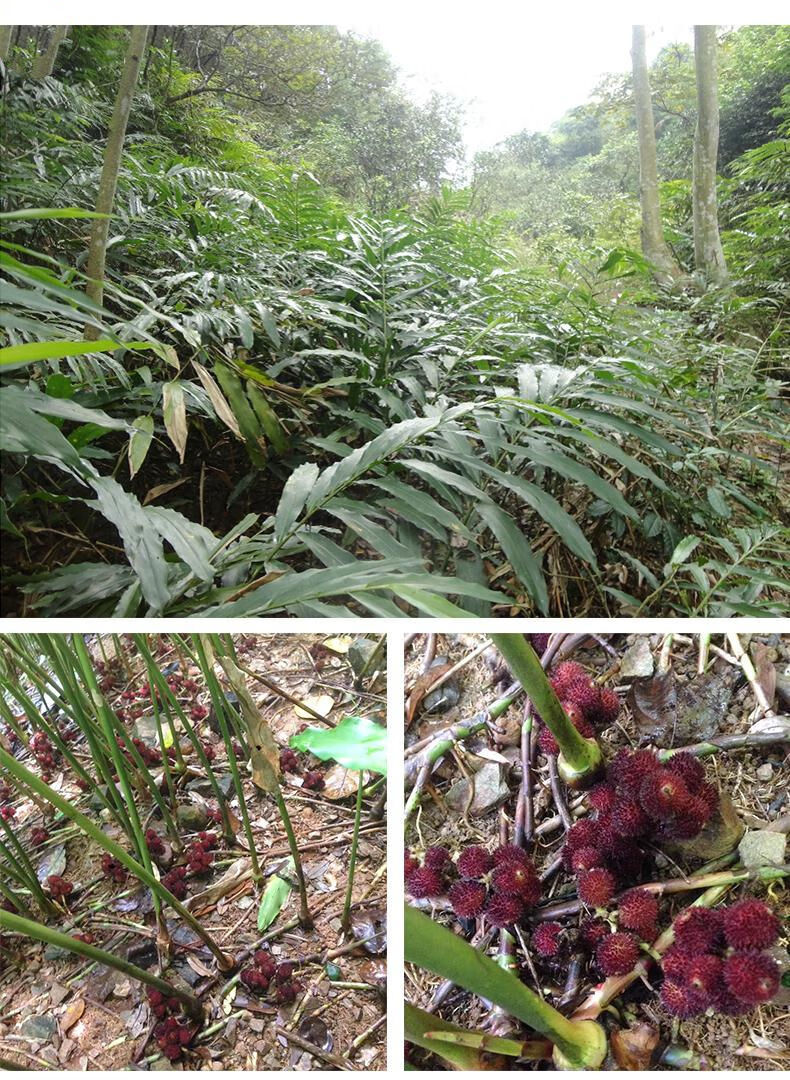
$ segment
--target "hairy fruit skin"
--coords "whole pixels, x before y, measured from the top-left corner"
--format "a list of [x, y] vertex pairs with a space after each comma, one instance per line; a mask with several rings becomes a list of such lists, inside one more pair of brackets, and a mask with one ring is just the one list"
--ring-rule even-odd
[[702, 955], [694, 958], [685, 974], [685, 981], [688, 986], [703, 997], [708, 1004], [712, 1002], [722, 982], [722, 959], [713, 955]]
[[568, 831], [566, 835], [566, 845], [571, 851], [590, 846], [595, 847], [599, 846], [600, 828], [596, 823], [588, 819], [584, 819], [575, 823]]
[[638, 933], [642, 939], [652, 939], [655, 935], [659, 911], [659, 903], [656, 897], [644, 889], [637, 889], [629, 890], [620, 900], [618, 905], [619, 919], [619, 925]]
[[619, 835], [625, 837], [635, 837], [643, 835], [650, 830], [650, 822], [642, 807], [636, 799], [626, 797], [619, 798], [611, 813], [611, 821], [612, 829]]
[[730, 993], [739, 1000], [747, 1004], [756, 1004], [768, 1002], [778, 992], [780, 975], [778, 965], [774, 959], [767, 954], [754, 951], [747, 952], [735, 952], [724, 961], [724, 981]]
[[607, 783], [599, 783], [589, 790], [587, 797], [588, 804], [594, 809], [604, 813], [610, 813], [616, 803], [617, 799], [616, 793], [613, 787]]
[[574, 661], [564, 661], [558, 665], [552, 674], [550, 681], [554, 690], [558, 697], [562, 698], [567, 687], [574, 681], [581, 678], [587, 679], [586, 672], [582, 666]]
[[580, 940], [588, 949], [592, 950], [605, 938], [609, 936], [610, 932], [607, 922], [600, 918], [592, 916], [589, 916], [582, 920], [579, 930]]
[[532, 866], [531, 860], [524, 849], [514, 844], [499, 845], [494, 851], [492, 857], [492, 865], [497, 866], [506, 863], [520, 863], [526, 865]]
[[443, 891], [443, 886], [440, 873], [430, 867], [424, 866], [412, 871], [406, 882], [407, 890], [416, 899], [420, 899], [440, 896]]
[[598, 720], [601, 725], [605, 727], [614, 723], [618, 716], [620, 711], [620, 702], [618, 696], [614, 690], [606, 688], [601, 690], [598, 712]]
[[697, 794], [706, 777], [704, 767], [698, 758], [686, 751], [683, 751], [673, 755], [666, 764], [666, 768], [682, 777], [690, 794]]
[[717, 946], [721, 939], [723, 924], [721, 912], [712, 909], [692, 906], [684, 910], [674, 921], [673, 926], [676, 945], [691, 953], [703, 953], [711, 950]]
[[596, 960], [599, 967], [604, 974], [608, 976], [627, 974], [632, 971], [638, 960], [640, 954], [638, 942], [630, 933], [616, 932], [603, 939], [598, 945], [596, 951]]
[[551, 957], [558, 954], [560, 947], [560, 939], [563, 929], [562, 924], [555, 922], [549, 922], [538, 925], [532, 935], [532, 946], [538, 954], [545, 957]]
[[425, 852], [423, 861], [424, 865], [439, 871], [443, 870], [451, 861], [448, 849], [444, 847], [435, 846], [427, 849]]
[[604, 864], [604, 857], [598, 848], [587, 846], [575, 850], [570, 853], [570, 867], [576, 874], [596, 868], [601, 868]]
[[456, 915], [462, 918], [473, 918], [482, 913], [487, 895], [486, 887], [480, 882], [469, 880], [462, 880], [453, 884], [448, 893], [448, 898]]
[[495, 868], [491, 877], [491, 886], [495, 893], [518, 897], [524, 902], [532, 906], [540, 897], [540, 884], [537, 878], [534, 868], [530, 865], [511, 863], [504, 863]]
[[489, 923], [496, 928], [501, 929], [520, 921], [524, 914], [524, 905], [519, 896], [501, 893], [494, 893], [489, 899], [485, 908], [485, 914]]
[[761, 901], [754, 899], [746, 899], [725, 910], [723, 917], [723, 924], [725, 939], [730, 946], [738, 950], [767, 948], [776, 942], [780, 929], [780, 922], [776, 915]]
[[681, 776], [672, 772], [668, 769], [659, 769], [645, 777], [640, 788], [639, 799], [643, 808], [650, 817], [663, 821], [682, 813], [689, 800], [688, 790]]
[[590, 720], [597, 717], [600, 710], [600, 692], [586, 676], [569, 681], [563, 693], [564, 701], [577, 707], [583, 715], [585, 719]]
[[457, 869], [462, 878], [474, 879], [481, 878], [490, 871], [493, 865], [493, 858], [486, 849], [480, 846], [470, 846], [462, 851], [457, 861]]
[[577, 894], [582, 901], [592, 907], [605, 907], [613, 897], [616, 889], [616, 883], [612, 874], [604, 868], [598, 867], [581, 874], [578, 879]]
[[687, 1019], [703, 1013], [706, 1007], [705, 1000], [691, 988], [680, 983], [666, 979], [661, 988], [660, 997], [661, 1002], [666, 1011], [672, 1015], [683, 1019]]

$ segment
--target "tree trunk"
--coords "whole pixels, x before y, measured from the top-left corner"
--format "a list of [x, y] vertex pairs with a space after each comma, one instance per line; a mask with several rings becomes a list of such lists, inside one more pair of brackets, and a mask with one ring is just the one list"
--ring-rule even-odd
[[717, 197], [716, 189], [719, 128], [719, 116], [717, 82], [717, 46], [715, 26], [694, 26], [697, 103], [697, 123], [695, 132], [693, 164], [693, 221], [695, 269], [709, 281], [720, 284], [727, 279], [727, 270], [718, 228]]
[[[110, 123], [96, 205], [96, 212], [109, 215], [112, 211], [120, 168], [124, 141], [132, 102], [148, 34], [148, 26], [134, 26], [132, 28], [112, 118]], [[109, 232], [109, 219], [95, 219], [91, 230], [86, 271], [88, 279], [86, 293], [97, 304], [102, 304], [106, 248]], [[97, 328], [85, 326], [85, 335], [90, 338], [98, 335]]]
[[641, 239], [643, 255], [652, 263], [655, 278], [661, 285], [673, 285], [683, 277], [683, 273], [673, 256], [664, 238], [661, 216], [657, 172], [655, 129], [646, 55], [644, 26], [634, 25], [632, 36], [632, 59], [634, 98], [639, 148], [640, 170]]
[[14, 27], [10, 26], [0, 26], [0, 59], [6, 64], [10, 54], [12, 37]]
[[32, 67], [31, 78], [36, 79], [42, 79], [52, 75], [54, 68], [58, 51], [70, 28], [69, 26], [57, 26], [52, 29], [46, 49], [36, 57]]

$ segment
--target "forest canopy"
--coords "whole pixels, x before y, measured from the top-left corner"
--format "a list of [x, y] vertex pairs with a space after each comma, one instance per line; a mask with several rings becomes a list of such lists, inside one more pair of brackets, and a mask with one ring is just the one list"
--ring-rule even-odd
[[[782, 25], [695, 29], [695, 45], [669, 44], [644, 71], [613, 73], [547, 132], [523, 131], [466, 161], [460, 103], [437, 94], [416, 102], [382, 44], [330, 26], [162, 27], [124, 27], [3, 27], [2, 333], [3, 548], [6, 614], [404, 615], [779, 614], [786, 606], [783, 440], [786, 423], [788, 165], [790, 161], [790, 30]], [[713, 194], [714, 215], [699, 215], [704, 189]]]

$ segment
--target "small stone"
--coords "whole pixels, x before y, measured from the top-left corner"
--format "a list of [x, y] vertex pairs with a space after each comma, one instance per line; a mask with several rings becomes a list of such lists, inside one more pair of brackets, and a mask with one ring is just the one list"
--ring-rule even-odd
[[622, 659], [620, 669], [620, 676], [624, 679], [649, 677], [654, 672], [654, 661], [649, 642], [646, 637], [640, 636], [634, 644], [627, 649]]
[[26, 1037], [39, 1041], [47, 1041], [51, 1040], [57, 1030], [57, 1021], [55, 1017], [48, 1014], [30, 1017], [23, 1022], [20, 1027], [20, 1034]]
[[[455, 811], [461, 813], [467, 812], [475, 817], [484, 814], [504, 801], [510, 794], [509, 788], [502, 775], [502, 768], [498, 763], [486, 762], [471, 779], [463, 778], [453, 784], [446, 795], [446, 802]], [[470, 803], [470, 782], [472, 783], [474, 793]]]
[[[365, 670], [377, 646], [376, 642], [365, 637], [356, 638], [348, 650], [348, 660], [356, 678], [359, 678]], [[368, 667], [367, 674], [373, 674]]]
[[263, 1019], [255, 1017], [249, 1021], [249, 1026], [251, 1031], [257, 1034], [261, 1034], [264, 1030], [265, 1024]]
[[754, 869], [765, 866], [774, 866], [778, 867], [784, 865], [787, 836], [783, 833], [765, 829], [749, 831], [745, 833], [740, 842], [738, 850], [742, 864], [747, 869]]
[[206, 808], [190, 803], [178, 805], [176, 814], [178, 823], [185, 831], [190, 832], [200, 831], [204, 829], [208, 821]]
[[768, 761], [757, 768], [756, 773], [757, 778], [762, 781], [770, 781], [773, 776], [773, 767]]

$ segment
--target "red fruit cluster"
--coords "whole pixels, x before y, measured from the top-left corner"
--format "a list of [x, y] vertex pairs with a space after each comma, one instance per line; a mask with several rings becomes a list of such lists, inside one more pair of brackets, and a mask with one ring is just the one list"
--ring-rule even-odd
[[151, 766], [161, 764], [162, 758], [161, 753], [154, 748], [150, 747], [141, 739], [134, 737], [132, 741], [139, 754], [146, 766]]
[[152, 1013], [158, 1018], [161, 1019], [172, 1013], [177, 1013], [181, 1011], [181, 1002], [176, 996], [167, 996], [157, 989], [151, 987], [147, 987], [146, 992]]
[[164, 1055], [172, 1062], [180, 1058], [184, 1049], [190, 1042], [194, 1034], [194, 1029], [186, 1023], [179, 1020], [174, 1017], [170, 1017], [155, 1026], [154, 1033], [158, 1044]]
[[532, 946], [539, 955], [546, 957], [554, 957], [559, 953], [563, 928], [561, 924], [556, 922], [547, 922], [537, 926], [532, 935]]
[[279, 762], [281, 771], [285, 773], [291, 773], [298, 774], [300, 771], [300, 764], [298, 755], [292, 748], [283, 748], [280, 752]]
[[0, 807], [0, 817], [7, 822], [11, 820], [15, 817], [16, 813], [15, 807], [9, 804]]
[[434, 846], [426, 849], [423, 860], [424, 865], [436, 870], [441, 871], [447, 867], [451, 861], [449, 850], [441, 846]]
[[74, 887], [73, 883], [65, 879], [59, 875], [50, 875], [47, 879], [47, 886], [51, 896], [55, 899], [60, 899], [69, 896], [73, 891]]
[[420, 863], [412, 854], [409, 849], [404, 849], [404, 881], [408, 878], [413, 871], [419, 867]]
[[191, 708], [190, 715], [193, 722], [197, 722], [201, 721], [207, 717], [209, 713], [209, 709], [204, 705], [196, 704]]
[[53, 745], [46, 734], [42, 732], [35, 732], [31, 738], [29, 745], [30, 749], [41, 768], [41, 779], [48, 783], [51, 778], [51, 771], [55, 766], [55, 753]]
[[675, 942], [662, 958], [663, 981], [661, 1002], [670, 1014], [684, 1018], [698, 1015], [710, 1008], [727, 1015], [739, 1015], [747, 1012], [755, 1005], [769, 1001], [777, 993], [780, 983], [779, 967], [773, 957], [759, 950], [774, 944], [781, 925], [774, 913], [762, 901], [747, 899], [727, 908], [713, 909], [690, 907], [680, 914], [674, 921]]
[[595, 955], [598, 966], [605, 976], [623, 975], [629, 973], [637, 963], [640, 954], [639, 943], [636, 937], [630, 933], [618, 931], [602, 938], [597, 945]]
[[648, 891], [637, 888], [631, 890], [621, 897], [618, 904], [618, 926], [634, 931], [643, 941], [653, 941], [657, 935], [658, 929], [659, 900]]
[[301, 984], [292, 978], [296, 967], [292, 962], [285, 961], [278, 964], [270, 954], [262, 949], [253, 953], [253, 966], [245, 969], [240, 973], [240, 979], [249, 989], [262, 993], [272, 990], [278, 1003], [286, 1003], [294, 1001], [298, 992], [301, 988]]
[[307, 770], [303, 775], [302, 785], [304, 789], [319, 791], [323, 789], [325, 785], [324, 777], [320, 771], [316, 770]]
[[39, 846], [49, 840], [50, 836], [48, 830], [42, 827], [35, 827], [31, 830], [30, 837], [31, 843], [35, 846]]
[[212, 850], [216, 847], [216, 835], [208, 832], [201, 832], [197, 841], [188, 846], [185, 852], [189, 869], [196, 874], [205, 873], [210, 867], [213, 862]]
[[82, 933], [74, 934], [71, 936], [76, 940], [80, 941], [87, 944], [94, 944], [95, 940], [94, 935], [90, 932], [86, 932]]
[[[471, 918], [484, 913], [487, 922], [494, 927], [503, 928], [521, 920], [527, 911], [539, 901], [541, 894], [541, 884], [534, 865], [523, 849], [515, 845], [502, 845], [490, 853], [483, 847], [475, 845], [462, 850], [454, 868], [461, 877], [449, 890], [448, 897], [456, 915], [462, 918]], [[449, 856], [444, 869], [454, 869]]]
[[[567, 661], [558, 665], [551, 677], [551, 684], [572, 724], [585, 738], [594, 738], [596, 725], [607, 725], [615, 720], [619, 711], [619, 701], [616, 694], [610, 690], [600, 691], [593, 683], [582, 667], [577, 662]], [[557, 754], [560, 748], [548, 727], [541, 726], [538, 733], [538, 746], [545, 755]]]
[[179, 900], [185, 899], [187, 894], [186, 871], [186, 867], [180, 866], [174, 868], [162, 877], [162, 885]]
[[119, 860], [107, 853], [102, 856], [101, 863], [102, 871], [116, 883], [123, 883], [127, 878], [127, 871]]
[[148, 850], [152, 855], [157, 856], [164, 854], [164, 845], [162, 840], [158, 833], [153, 829], [147, 829], [145, 833], [145, 840]]
[[209, 762], [213, 762], [216, 758], [216, 750], [215, 745], [207, 741], [201, 741], [201, 745], [204, 755]]
[[222, 813], [218, 806], [215, 808], [211, 808], [207, 810], [207, 819], [218, 825], [222, 825]]

